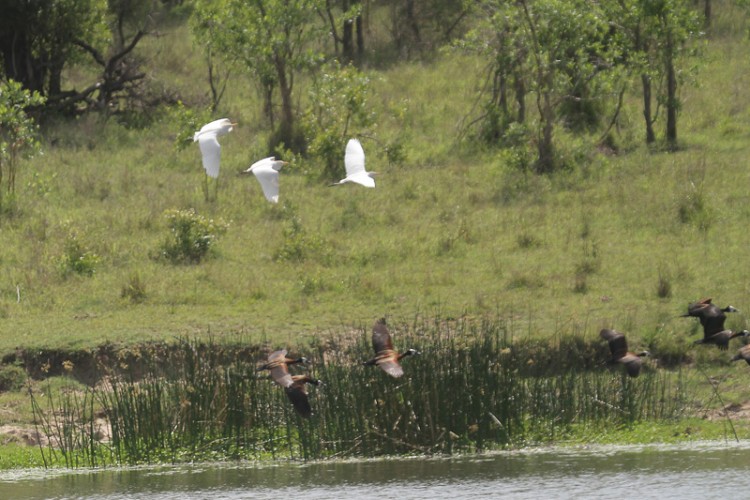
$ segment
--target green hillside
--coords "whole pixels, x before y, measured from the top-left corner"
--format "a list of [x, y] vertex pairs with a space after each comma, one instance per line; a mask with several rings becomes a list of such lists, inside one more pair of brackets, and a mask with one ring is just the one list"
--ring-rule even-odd
[[[687, 345], [699, 336], [697, 321], [676, 318], [690, 302], [709, 295], [722, 306], [730, 303], [743, 312], [729, 317], [730, 328], [745, 328], [750, 307], [750, 248], [746, 229], [750, 214], [750, 172], [747, 167], [750, 138], [750, 65], [743, 11], [725, 2], [715, 8], [714, 27], [696, 66], [695, 83], [681, 86], [680, 140], [677, 152], [645, 147], [638, 89], [632, 86], [614, 134], [619, 150], [589, 148], [591, 140], [559, 131], [562, 155], [569, 155], [571, 167], [545, 176], [514, 168], [507, 151], [458, 137], [474, 108], [486, 61], [454, 50], [440, 52], [428, 61], [364, 66], [371, 83], [370, 109], [379, 117], [373, 134], [361, 137], [369, 169], [380, 173], [372, 190], [350, 185], [333, 187], [311, 174], [307, 158], [296, 155], [282, 172], [280, 204], [267, 203], [255, 178], [238, 175], [254, 161], [270, 154], [266, 147], [269, 132], [253, 82], [240, 73], [233, 74], [219, 111], [210, 118], [230, 117], [240, 125], [222, 140], [222, 168], [216, 201], [206, 202], [202, 188], [204, 176], [197, 144], [178, 152], [174, 139], [182, 131], [178, 114], [161, 110], [145, 129], [93, 115], [47, 123], [42, 128], [43, 154], [22, 163], [17, 182], [18, 212], [0, 219], [0, 354], [20, 348], [89, 348], [105, 342], [126, 343], [190, 336], [297, 345], [313, 336], [356, 329], [386, 314], [396, 323], [416, 317], [492, 316], [504, 320], [515, 337], [548, 337], [574, 333], [593, 340], [601, 327], [616, 327], [657, 352]], [[187, 103], [206, 103], [205, 65], [185, 21], [143, 42], [153, 83], [174, 91]], [[192, 209], [199, 215], [229, 223], [212, 256], [199, 264], [172, 264], [156, 257], [169, 233], [165, 211]], [[404, 161], [390, 164], [383, 147], [399, 138], [404, 147]], [[71, 272], [70, 261], [83, 255], [94, 274]], [[303, 99], [309, 82], [299, 81], [296, 90]]]

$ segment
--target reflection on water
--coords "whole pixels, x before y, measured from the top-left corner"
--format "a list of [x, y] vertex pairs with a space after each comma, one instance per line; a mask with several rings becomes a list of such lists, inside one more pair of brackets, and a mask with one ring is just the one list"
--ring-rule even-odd
[[608, 498], [625, 495], [619, 488], [627, 488], [627, 495], [642, 498], [714, 498], [724, 495], [737, 496], [737, 486], [747, 484], [747, 467], [750, 463], [750, 443], [699, 443], [677, 446], [614, 447], [527, 450], [466, 457], [396, 459], [267, 464], [241, 463], [77, 471], [20, 471], [0, 472], [0, 499], [69, 499], [80, 498], [105, 500], [142, 498], [157, 499], [276, 499], [284, 495], [303, 496], [307, 499], [356, 498], [391, 498], [397, 495], [401, 499], [444, 498]]

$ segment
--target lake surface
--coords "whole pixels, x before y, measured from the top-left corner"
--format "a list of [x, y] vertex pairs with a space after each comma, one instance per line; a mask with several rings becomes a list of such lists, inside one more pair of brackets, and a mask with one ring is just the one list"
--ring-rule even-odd
[[632, 446], [538, 449], [449, 458], [411, 458], [331, 461], [307, 463], [231, 463], [68, 471], [25, 470], [0, 472], [0, 499], [73, 499], [82, 498], [99, 500], [146, 499], [279, 499], [285, 496], [312, 499], [356, 498], [381, 500], [396, 497], [400, 499], [575, 498], [609, 498], [627, 495], [634, 498], [678, 498], [682, 499], [743, 498], [750, 483], [750, 442], [732, 443], [711, 442], [668, 446]]

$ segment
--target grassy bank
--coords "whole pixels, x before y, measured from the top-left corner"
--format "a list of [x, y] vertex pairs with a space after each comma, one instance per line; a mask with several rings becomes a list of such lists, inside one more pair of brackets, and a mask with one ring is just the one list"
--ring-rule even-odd
[[671, 442], [698, 439], [743, 439], [750, 431], [747, 420], [716, 411], [732, 400], [740, 376], [715, 363], [710, 371], [684, 366], [670, 369], [659, 366], [658, 359], [647, 364], [639, 379], [628, 378], [619, 366], [606, 367], [607, 345], [586, 343], [574, 337], [559, 337], [555, 343], [514, 339], [504, 322], [458, 320], [435, 322], [418, 321], [397, 326], [397, 348], [416, 347], [423, 354], [404, 360], [405, 377], [397, 380], [361, 363], [373, 355], [368, 334], [331, 336], [294, 354], [309, 357], [310, 367], [291, 371], [319, 378], [324, 384], [309, 390], [313, 416], [304, 420], [295, 412], [282, 389], [255, 370], [266, 354], [242, 345], [184, 339], [174, 343], [145, 346], [112, 359], [108, 353], [99, 360], [97, 378], [84, 385], [76, 381], [76, 367], [68, 360], [66, 374], [26, 388], [31, 420], [42, 439], [32, 452], [11, 448], [6, 466], [36, 465], [78, 467], [202, 460], [363, 457], [392, 454], [453, 454], [542, 445], [590, 442]]
[[[551, 337], [563, 330], [593, 336], [603, 326], [620, 328], [637, 338], [663, 337], [667, 343], [698, 333], [693, 324], [676, 318], [690, 301], [708, 295], [747, 311], [748, 274], [740, 263], [747, 254], [743, 229], [748, 217], [745, 162], [750, 125], [747, 60], [740, 30], [727, 24], [734, 12], [727, 6], [717, 10], [715, 34], [699, 67], [701, 86], [684, 86], [680, 125], [681, 149], [673, 154], [640, 146], [640, 105], [635, 89], [622, 113], [618, 155], [594, 153], [560, 129], [561, 154], [569, 156], [571, 169], [540, 177], [513, 167], [506, 152], [456, 140], [458, 127], [475, 101], [482, 61], [449, 53], [428, 64], [396, 64], [384, 70], [370, 70], [373, 88], [372, 109], [380, 118], [378, 140], [362, 137], [369, 168], [382, 172], [376, 189], [331, 188], [309, 176], [305, 159], [295, 159], [282, 175], [281, 204], [267, 204], [254, 178], [235, 175], [263, 154], [266, 134], [256, 99], [239, 76], [228, 91], [224, 112], [242, 124], [224, 140], [219, 199], [206, 204], [202, 192], [203, 174], [196, 146], [177, 153], [173, 141], [180, 127], [172, 113], [157, 114], [151, 127], [139, 129], [90, 116], [73, 123], [50, 123], [42, 130], [46, 153], [23, 164], [19, 174], [18, 213], [0, 220], [4, 250], [0, 262], [0, 353], [22, 348], [92, 348], [105, 342], [139, 342], [183, 336], [243, 336], [254, 342], [266, 337], [293, 343], [332, 329], [355, 326], [383, 314], [408, 317], [417, 312], [450, 316], [499, 312], [531, 336]], [[170, 233], [164, 211], [192, 208], [202, 216], [229, 223], [211, 259], [199, 265], [174, 265], [155, 258]], [[203, 91], [186, 28], [178, 26], [161, 38], [148, 41], [154, 66], [186, 96], [198, 100]], [[381, 144], [395, 135], [404, 139], [406, 160], [389, 166]], [[91, 273], [70, 271], [81, 255], [88, 255]], [[744, 315], [733, 315], [729, 327], [746, 327]], [[172, 64], [174, 60], [191, 59], [183, 66]]]

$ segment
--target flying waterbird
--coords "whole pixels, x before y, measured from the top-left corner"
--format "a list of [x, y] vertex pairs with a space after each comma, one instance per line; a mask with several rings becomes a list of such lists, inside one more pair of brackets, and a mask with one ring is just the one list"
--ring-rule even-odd
[[421, 354], [414, 349], [409, 349], [400, 354], [394, 350], [390, 334], [387, 327], [385, 318], [379, 318], [373, 326], [372, 339], [373, 348], [376, 354], [375, 357], [362, 364], [369, 366], [376, 365], [393, 377], [397, 378], [403, 376], [403, 369], [400, 364], [400, 360], [407, 356], [417, 355]]
[[727, 350], [731, 339], [741, 336], [746, 337], [750, 336], [750, 332], [747, 330], [736, 331], [728, 329], [710, 334], [705, 332], [704, 338], [694, 341], [694, 344], [714, 344], [721, 350]]
[[648, 351], [644, 351], [637, 353], [629, 352], [626, 338], [622, 333], [609, 329], [602, 329], [600, 332], [600, 337], [608, 342], [612, 357], [609, 363], [618, 363], [624, 365], [627, 372], [630, 377], [638, 377], [642, 363], [642, 357], [651, 355]]
[[291, 375], [288, 369], [288, 365], [295, 364], [307, 364], [307, 359], [303, 357], [297, 358], [293, 358], [287, 357], [287, 349], [282, 349], [270, 353], [265, 364], [257, 368], [256, 371], [269, 370], [270, 376], [274, 382], [283, 387], [287, 396], [293, 405], [296, 411], [303, 417], [307, 418], [311, 416], [312, 412], [308, 397], [306, 390], [306, 384], [320, 385], [321, 381], [313, 378], [307, 375]]
[[727, 312], [738, 312], [738, 310], [730, 305], [724, 308], [720, 308], [712, 303], [712, 298], [705, 298], [689, 305], [687, 313], [680, 316], [683, 317], [698, 317], [704, 332], [704, 338], [694, 342], [696, 344], [716, 344], [720, 349], [724, 350], [728, 348], [728, 344], [731, 339], [741, 335], [745, 335], [745, 331], [735, 332], [724, 328]]
[[218, 141], [218, 137], [225, 135], [232, 131], [237, 124], [232, 122], [227, 118], [223, 118], [211, 122], [203, 126], [199, 131], [194, 133], [194, 142], [198, 142], [202, 156], [202, 162], [207, 176], [217, 180], [219, 173], [221, 148]]
[[350, 139], [347, 144], [344, 158], [346, 173], [346, 177], [338, 182], [331, 185], [339, 185], [347, 183], [356, 183], [369, 188], [375, 188], [374, 176], [378, 173], [365, 171], [365, 156], [364, 151], [358, 139]]
[[273, 203], [278, 203], [279, 189], [279, 170], [289, 162], [274, 159], [276, 157], [269, 157], [258, 161], [251, 165], [244, 173], [253, 173], [261, 185], [263, 192], [267, 200]]

